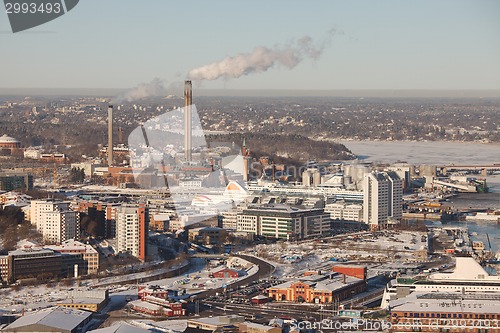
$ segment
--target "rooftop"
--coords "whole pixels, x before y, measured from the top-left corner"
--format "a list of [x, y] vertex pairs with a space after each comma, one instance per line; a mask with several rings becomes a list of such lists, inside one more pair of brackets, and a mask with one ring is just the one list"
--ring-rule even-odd
[[73, 239], [70, 239], [65, 241], [58, 245], [50, 245], [44, 246], [48, 249], [59, 252], [63, 252], [67, 251], [69, 252], [80, 251], [84, 251], [88, 253], [97, 253], [97, 250], [96, 250], [90, 245], [82, 243]]
[[118, 322], [111, 326], [104, 328], [89, 331], [89, 333], [131, 333], [152, 332], [149, 330], [133, 326], [127, 323], [123, 322]]
[[92, 314], [91, 312], [59, 307], [54, 307], [52, 308], [44, 309], [32, 314], [28, 314], [22, 317], [21, 317], [11, 324], [7, 326], [6, 331], [13, 330], [19, 331], [20, 328], [31, 325], [42, 325], [58, 329], [71, 331], [77, 327], [84, 321], [89, 318]]
[[349, 285], [359, 282], [363, 280], [353, 277], [347, 276], [345, 278], [345, 284], [343, 276], [337, 276], [332, 279], [326, 279], [317, 282], [313, 281], [309, 281], [305, 278], [300, 280], [290, 281], [268, 288], [269, 289], [283, 289], [290, 288], [292, 284], [299, 283], [299, 282], [303, 284], [311, 286], [311, 288], [315, 290], [328, 291], [332, 292], [343, 288]]
[[199, 323], [207, 325], [222, 326], [228, 325], [244, 321], [244, 317], [243, 316], [233, 315], [229, 315], [225, 316], [220, 316], [201, 318], [189, 319], [189, 322], [195, 323]]
[[5, 134], [1, 136], [0, 137], [0, 144], [5, 143], [20, 143], [20, 141], [12, 137], [8, 136]]
[[390, 302], [390, 307], [392, 311], [425, 312], [463, 313], [476, 313], [481, 314], [498, 313], [498, 305], [500, 301], [500, 294], [476, 294], [470, 293], [466, 294], [458, 293], [413, 293], [405, 297]]

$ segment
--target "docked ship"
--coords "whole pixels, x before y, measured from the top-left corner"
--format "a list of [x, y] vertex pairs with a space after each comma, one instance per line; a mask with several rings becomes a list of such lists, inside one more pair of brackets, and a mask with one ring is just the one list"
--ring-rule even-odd
[[465, 217], [466, 221], [488, 222], [499, 223], [500, 225], [500, 211], [493, 211], [489, 212], [478, 212], [473, 215], [468, 215]]
[[391, 280], [386, 286], [382, 300], [381, 308], [389, 308], [389, 302], [406, 296], [414, 292], [425, 293], [434, 292], [489, 293], [500, 293], [500, 276], [492, 275], [488, 274], [480, 264], [473, 257], [456, 257], [456, 265], [454, 271], [450, 273], [440, 272], [430, 274], [426, 276], [417, 276], [410, 278], [406, 278], [402, 277]]

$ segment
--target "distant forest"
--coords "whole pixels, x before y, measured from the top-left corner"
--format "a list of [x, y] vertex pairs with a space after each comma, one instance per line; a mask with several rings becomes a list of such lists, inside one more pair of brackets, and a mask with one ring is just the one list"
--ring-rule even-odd
[[355, 155], [347, 148], [343, 144], [339, 144], [325, 141], [317, 141], [301, 135], [293, 134], [274, 134], [252, 133], [233, 133], [229, 134], [210, 135], [206, 138], [208, 142], [224, 142], [233, 143], [240, 148], [245, 139], [247, 149], [249, 149], [252, 157], [257, 158], [264, 156], [270, 156], [277, 163], [296, 165], [302, 165], [311, 160], [323, 161], [340, 160], [347, 160], [354, 159]]
[[[224, 136], [216, 139], [232, 141], [239, 146], [246, 137], [248, 146], [255, 155], [271, 155], [277, 159], [290, 159], [304, 161], [312, 159], [321, 160], [349, 159], [353, 157], [344, 146], [329, 142], [336, 140], [382, 140], [500, 142], [500, 99], [490, 98], [368, 98], [314, 97], [199, 97], [194, 98], [202, 128], [209, 133], [219, 133]], [[100, 145], [107, 144], [107, 104], [103, 99], [90, 97], [56, 98], [33, 97], [29, 99], [10, 100], [8, 105], [0, 102], [0, 135], [6, 134], [19, 139], [24, 147], [43, 146], [46, 150], [66, 153], [72, 162], [81, 159], [81, 155], [96, 156]], [[129, 134], [139, 125], [182, 105], [182, 99], [151, 98], [117, 106], [114, 118], [114, 142], [119, 142], [118, 128], [122, 128], [123, 143], [127, 143]]]

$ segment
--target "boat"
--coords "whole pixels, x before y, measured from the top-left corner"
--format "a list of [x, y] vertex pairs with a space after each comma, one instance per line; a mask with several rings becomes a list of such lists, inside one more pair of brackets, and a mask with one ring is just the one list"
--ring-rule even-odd
[[485, 246], [483, 242], [479, 241], [474, 241], [472, 244], [472, 249], [475, 251], [483, 251], [485, 248]]
[[389, 305], [389, 302], [414, 292], [436, 292], [479, 293], [497, 293], [500, 289], [500, 276], [495, 275], [491, 275], [473, 258], [469, 256], [456, 256], [456, 265], [454, 271], [450, 273], [446, 272], [437, 272], [426, 275], [419, 275], [412, 277], [397, 278], [390, 281], [387, 285], [384, 291], [381, 307], [386, 309]]

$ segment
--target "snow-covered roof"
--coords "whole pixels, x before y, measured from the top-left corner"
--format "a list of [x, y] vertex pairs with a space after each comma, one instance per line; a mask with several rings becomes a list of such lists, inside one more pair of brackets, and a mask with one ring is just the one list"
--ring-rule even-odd
[[20, 141], [12, 137], [10, 137], [5, 134], [1, 136], [0, 137], [0, 144], [5, 143], [19, 143]]
[[127, 323], [123, 322], [119, 322], [109, 327], [89, 331], [89, 333], [131, 333], [152, 332], [149, 330], [133, 326]]
[[268, 297], [264, 295], [260, 294], [261, 295], [258, 295], [252, 298], [253, 299], [259, 300], [262, 299], [268, 299]]
[[159, 305], [154, 304], [140, 300], [137, 300], [129, 302], [129, 305], [146, 309], [154, 311], [158, 311], [162, 309], [163, 309], [163, 307]]
[[43, 325], [57, 329], [70, 331], [74, 329], [91, 316], [93, 314], [87, 311], [57, 307], [44, 309], [32, 314], [28, 314], [18, 319], [14, 322], [6, 327], [5, 331], [16, 329], [18, 332], [20, 328], [30, 325]]
[[59, 245], [48, 245], [44, 247], [58, 252], [63, 252], [67, 251], [70, 252], [79, 251], [83, 251], [87, 253], [97, 253], [97, 250], [96, 250], [90, 245], [82, 243], [73, 239], [70, 239], [63, 242]]

